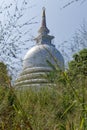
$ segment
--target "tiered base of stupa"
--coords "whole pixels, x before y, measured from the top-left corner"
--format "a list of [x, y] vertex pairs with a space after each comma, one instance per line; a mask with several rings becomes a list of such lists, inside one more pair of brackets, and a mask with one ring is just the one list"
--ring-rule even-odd
[[40, 87], [45, 86], [50, 86], [53, 84], [51, 83], [50, 82], [47, 77], [47, 76], [50, 72], [51, 71], [53, 70], [49, 67], [35, 67], [33, 68], [27, 68], [23, 70], [19, 77], [16, 81], [15, 86], [16, 88], [20, 89], [24, 87], [24, 88], [27, 87], [35, 87], [33, 86], [37, 87], [35, 86], [39, 87], [42, 86]]

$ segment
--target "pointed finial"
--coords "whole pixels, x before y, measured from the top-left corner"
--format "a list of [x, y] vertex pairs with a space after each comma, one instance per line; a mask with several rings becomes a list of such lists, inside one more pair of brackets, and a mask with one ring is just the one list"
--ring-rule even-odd
[[42, 15], [42, 21], [41, 26], [38, 32], [40, 33], [44, 33], [48, 34], [49, 32], [49, 30], [46, 25], [46, 18], [45, 11], [45, 7], [43, 7], [42, 10], [43, 10]]
[[45, 11], [45, 7], [43, 7], [42, 10], [43, 10], [42, 15], [42, 27], [46, 27], [46, 18]]
[[45, 12], [46, 8], [44, 7], [42, 8], [43, 12], [42, 16], [45, 17]]

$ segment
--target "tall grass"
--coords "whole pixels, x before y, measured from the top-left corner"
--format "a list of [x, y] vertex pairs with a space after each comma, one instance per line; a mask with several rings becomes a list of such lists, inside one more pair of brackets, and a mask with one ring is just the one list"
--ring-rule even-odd
[[14, 87], [8, 87], [0, 86], [0, 130], [87, 130], [87, 87], [87, 76], [81, 75], [79, 75], [73, 78], [66, 72], [62, 72], [61, 70], [57, 69], [56, 70], [50, 73], [50, 75], [47, 75], [49, 81], [50, 80], [53, 84], [57, 84], [49, 87], [48, 86], [42, 87], [38, 89], [36, 88], [29, 88], [21, 90], [15, 90]]
[[0, 87], [0, 129], [3, 130], [87, 130], [87, 100], [86, 102], [87, 96], [87, 88], [86, 90], [87, 79], [81, 78], [78, 82], [74, 81], [72, 83], [69, 77], [68, 77], [66, 73], [62, 73], [62, 77], [57, 82], [56, 78], [54, 82], [58, 85], [51, 87], [43, 87], [39, 89], [31, 88], [26, 88], [28, 89], [21, 91], [23, 90], [18, 91], [13, 88]]

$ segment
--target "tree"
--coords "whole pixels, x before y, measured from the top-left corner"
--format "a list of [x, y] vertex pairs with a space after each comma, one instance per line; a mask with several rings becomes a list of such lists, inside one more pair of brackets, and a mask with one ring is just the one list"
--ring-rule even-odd
[[30, 19], [25, 19], [24, 21], [24, 17], [26, 13], [26, 11], [30, 9], [31, 8], [29, 4], [30, 3], [26, 1], [28, 0], [15, 1], [17, 0], [10, 0], [9, 3], [9, 5], [7, 1], [3, 1], [0, 7], [0, 61], [4, 61], [6, 64], [11, 75], [15, 76], [15, 73], [16, 75], [18, 71], [21, 66], [21, 55], [23, 51], [27, 49], [27, 44], [31, 39], [32, 41], [32, 37], [29, 37], [30, 30], [30, 26], [31, 24], [35, 24], [37, 22], [33, 22], [35, 18], [36, 17], [34, 17]]
[[71, 74], [75, 76], [76, 75], [80, 75], [87, 76], [87, 49], [84, 49], [80, 51], [80, 52], [73, 55], [73, 59], [70, 63], [69, 61], [69, 70]]
[[4, 63], [0, 62], [0, 86], [8, 87], [10, 84], [10, 76], [8, 74], [7, 67]]
[[65, 42], [61, 43], [60, 50], [61, 50], [63, 55], [65, 59], [66, 64], [66, 68], [68, 68], [68, 64], [67, 63], [72, 60], [72, 56], [76, 53], [85, 48], [87, 48], [87, 24], [85, 21], [80, 27], [78, 30], [77, 29], [75, 33], [69, 41], [63, 41]]
[[86, 0], [68, 0], [68, 2], [62, 7], [65, 8], [71, 5], [76, 2], [84, 3]]
[[73, 55], [73, 60], [69, 63], [69, 67], [68, 74], [69, 78], [70, 82], [69, 80], [71, 86], [74, 93], [78, 99], [80, 104], [79, 106], [81, 106], [81, 119], [80, 119], [82, 123], [82, 120], [84, 120], [83, 123], [82, 128], [83, 126], [83, 130], [86, 130], [87, 128], [87, 113], [86, 106], [87, 108], [86, 100], [87, 96], [86, 98], [87, 93], [86, 89], [87, 83], [87, 49], [84, 49], [82, 50], [77, 53]]

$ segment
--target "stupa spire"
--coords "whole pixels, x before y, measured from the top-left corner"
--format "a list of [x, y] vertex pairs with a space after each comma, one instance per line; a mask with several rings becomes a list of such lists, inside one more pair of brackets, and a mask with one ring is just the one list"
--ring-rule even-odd
[[41, 8], [43, 9], [42, 14], [42, 20], [40, 29], [38, 31], [39, 35], [33, 40], [36, 40], [36, 43], [41, 44], [51, 44], [51, 40], [55, 37], [54, 36], [48, 35], [50, 31], [49, 30], [47, 27], [46, 22], [46, 16], [45, 11], [45, 7]]
[[45, 7], [41, 8], [43, 9], [42, 16], [42, 21], [41, 26], [38, 32], [42, 34], [43, 33], [44, 34], [48, 34], [49, 32], [49, 30], [46, 25], [46, 20]]
[[46, 18], [45, 11], [45, 7], [43, 7], [42, 18], [42, 25], [40, 26], [45, 27], [46, 27]]

